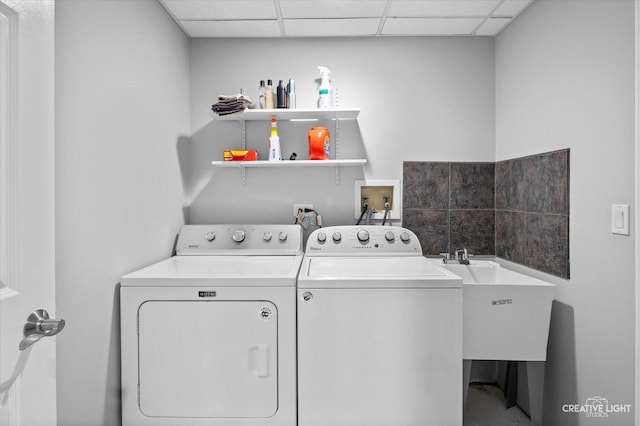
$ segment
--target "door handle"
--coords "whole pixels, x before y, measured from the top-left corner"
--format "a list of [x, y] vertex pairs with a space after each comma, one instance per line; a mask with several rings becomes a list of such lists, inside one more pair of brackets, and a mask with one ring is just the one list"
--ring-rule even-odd
[[254, 346], [249, 349], [248, 358], [249, 356], [248, 365], [249, 369], [255, 376], [260, 377], [269, 377], [269, 346], [266, 344], [259, 344], [256, 346]]
[[29, 315], [24, 325], [24, 339], [19, 343], [19, 348], [21, 351], [28, 348], [43, 337], [57, 335], [64, 327], [66, 322], [62, 319], [50, 319], [47, 311], [43, 309], [38, 309]]

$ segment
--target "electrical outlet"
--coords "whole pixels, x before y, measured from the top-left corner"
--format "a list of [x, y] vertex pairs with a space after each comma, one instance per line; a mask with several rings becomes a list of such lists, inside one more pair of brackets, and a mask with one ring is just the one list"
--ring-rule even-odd
[[299, 210], [309, 209], [313, 210], [314, 207], [313, 204], [308, 204], [310, 203], [305, 204], [299, 203], [301, 204], [294, 203], [293, 206], [293, 216], [296, 217], [298, 213]]

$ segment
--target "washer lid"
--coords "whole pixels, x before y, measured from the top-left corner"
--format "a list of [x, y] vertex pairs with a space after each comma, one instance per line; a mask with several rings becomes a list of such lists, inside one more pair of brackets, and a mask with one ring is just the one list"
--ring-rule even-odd
[[295, 286], [295, 282], [302, 259], [302, 255], [295, 256], [176, 256], [154, 264], [122, 277], [122, 286], [189, 286], [210, 284], [220, 286]]
[[423, 257], [311, 257], [305, 259], [298, 281], [298, 286], [304, 288], [379, 288], [452, 287], [462, 287], [461, 279], [452, 273], [434, 265]]

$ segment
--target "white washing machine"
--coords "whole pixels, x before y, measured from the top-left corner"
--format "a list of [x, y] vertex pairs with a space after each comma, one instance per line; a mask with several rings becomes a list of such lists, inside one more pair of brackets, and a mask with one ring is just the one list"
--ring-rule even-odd
[[178, 237], [175, 256], [122, 277], [121, 285], [122, 425], [225, 425], [229, 426], [260, 425], [296, 425], [296, 280], [303, 256], [301, 228], [297, 225], [189, 225], [182, 228]]
[[430, 262], [422, 256], [421, 246], [414, 233], [401, 227], [367, 226], [339, 226], [316, 230], [309, 237], [298, 281], [298, 426], [383, 425], [432, 425], [437, 426], [462, 425], [462, 284], [460, 278]]

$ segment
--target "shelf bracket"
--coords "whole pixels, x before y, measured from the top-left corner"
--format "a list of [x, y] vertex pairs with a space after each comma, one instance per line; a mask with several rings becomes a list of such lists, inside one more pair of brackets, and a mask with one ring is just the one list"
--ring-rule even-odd
[[[335, 159], [338, 160], [339, 158], [339, 119], [336, 115], [335, 120]], [[339, 167], [340, 166], [336, 165], [335, 180], [336, 185], [340, 185], [340, 172]]]
[[[246, 148], [246, 125], [244, 120], [242, 120], [240, 121], [241, 127], [241, 144], [242, 150], [245, 150]], [[243, 168], [243, 172], [244, 174], [244, 170]]]
[[336, 117], [335, 122], [335, 159], [338, 160], [339, 158], [339, 129], [339, 118]]
[[[241, 148], [242, 150], [246, 150], [246, 121], [244, 120], [240, 120], [241, 132]], [[242, 186], [247, 186], [246, 169], [245, 167], [241, 167], [241, 178]]]

